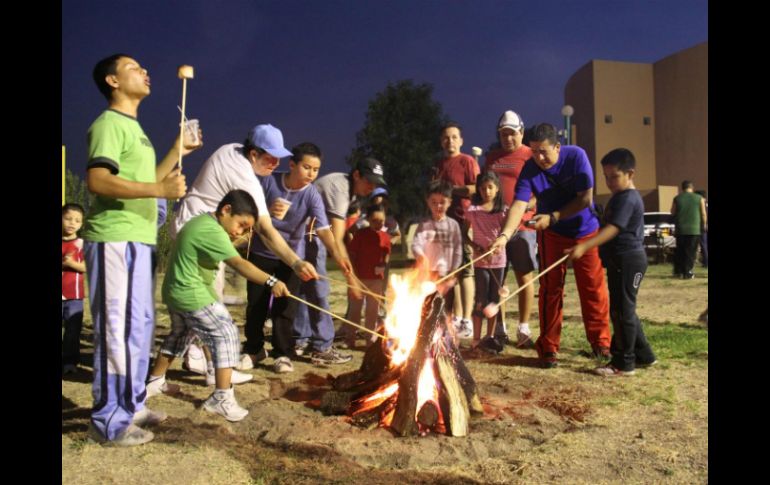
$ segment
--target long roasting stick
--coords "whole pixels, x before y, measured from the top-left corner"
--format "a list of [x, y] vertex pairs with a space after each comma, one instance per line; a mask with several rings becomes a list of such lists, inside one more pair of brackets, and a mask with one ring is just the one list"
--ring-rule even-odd
[[178, 68], [178, 77], [183, 80], [182, 100], [181, 111], [180, 132], [179, 153], [178, 164], [181, 172], [182, 166], [182, 158], [183, 144], [185, 121], [186, 93], [186, 89], [187, 79], [192, 79], [194, 76], [193, 66], [183, 65]]
[[436, 286], [447, 280], [465, 268], [484, 258], [493, 253], [496, 249], [490, 249], [490, 250], [478, 257], [461, 266], [452, 272], [446, 275], [440, 279], [435, 282]]
[[[360, 288], [359, 289], [360, 292], [370, 295], [375, 298], [385, 301], [392, 302], [392, 299], [382, 295]], [[328, 276], [320, 275], [319, 273], [319, 277], [326, 280], [331, 282], [336, 283], [342, 284], [350, 288], [353, 288], [353, 285], [348, 284], [347, 282], [330, 278]]]
[[365, 331], [383, 339], [387, 340], [386, 336], [343, 318], [329, 311], [317, 306], [298, 297], [290, 293], [288, 296], [300, 302], [305, 304], [310, 307], [327, 314], [343, 322]]

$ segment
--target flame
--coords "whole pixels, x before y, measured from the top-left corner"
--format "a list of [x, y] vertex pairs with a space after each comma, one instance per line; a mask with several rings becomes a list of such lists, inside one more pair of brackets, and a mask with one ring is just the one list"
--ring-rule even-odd
[[385, 321], [385, 327], [388, 337], [394, 340], [391, 350], [391, 366], [397, 367], [405, 363], [415, 343], [420, 323], [423, 303], [425, 298], [437, 289], [433, 282], [423, 280], [421, 272], [415, 270], [401, 275], [391, 275], [389, 288], [393, 297], [388, 309]]
[[424, 403], [431, 400], [435, 402], [438, 409], [438, 392], [437, 385], [433, 370], [433, 358], [427, 358], [424, 364], [418, 380], [418, 400], [416, 409], [420, 410]]

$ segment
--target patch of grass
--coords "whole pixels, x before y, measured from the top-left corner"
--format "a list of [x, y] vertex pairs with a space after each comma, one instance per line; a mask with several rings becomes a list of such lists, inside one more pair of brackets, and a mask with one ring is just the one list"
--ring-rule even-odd
[[706, 329], [689, 324], [672, 324], [667, 322], [662, 324], [653, 322], [643, 321], [643, 328], [650, 344], [659, 359], [674, 359], [707, 362], [708, 358], [708, 333]]

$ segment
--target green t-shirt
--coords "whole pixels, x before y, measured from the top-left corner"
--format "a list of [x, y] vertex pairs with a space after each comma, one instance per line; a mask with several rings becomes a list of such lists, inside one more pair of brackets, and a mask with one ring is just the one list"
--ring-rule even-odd
[[674, 201], [676, 206], [675, 221], [676, 226], [675, 230], [677, 235], [701, 235], [701, 216], [700, 205], [702, 197], [694, 192], [683, 192], [675, 197]]
[[[153, 146], [135, 118], [112, 110], [105, 110], [93, 123], [88, 131], [89, 167], [108, 167], [112, 173], [126, 180], [151, 183], [156, 182], [156, 158]], [[157, 203], [155, 198], [129, 199], [117, 199], [97, 195], [91, 204], [82, 236], [85, 240], [100, 242], [118, 242], [127, 241], [156, 245], [157, 233]]]
[[237, 252], [224, 229], [209, 212], [193, 218], [185, 224], [177, 236], [175, 244], [172, 250], [162, 288], [162, 300], [170, 309], [178, 311], [193, 311], [198, 310], [218, 300], [213, 284], [219, 263], [224, 260], [237, 256]]

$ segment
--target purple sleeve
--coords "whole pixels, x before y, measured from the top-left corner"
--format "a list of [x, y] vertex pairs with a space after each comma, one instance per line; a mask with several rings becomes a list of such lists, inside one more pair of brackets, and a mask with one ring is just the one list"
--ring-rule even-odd
[[515, 193], [514, 202], [517, 201], [529, 202], [531, 198], [533, 190], [533, 186], [532, 179], [537, 173], [532, 169], [534, 162], [528, 161], [520, 173], [515, 189]]
[[330, 224], [326, 215], [325, 207], [322, 199], [316, 188], [312, 185], [306, 189], [312, 191], [309, 195], [309, 215], [316, 218], [316, 228], [323, 228], [330, 227]]
[[575, 192], [582, 192], [590, 189], [594, 187], [593, 171], [591, 167], [586, 152], [581, 149], [577, 151], [575, 158]]

